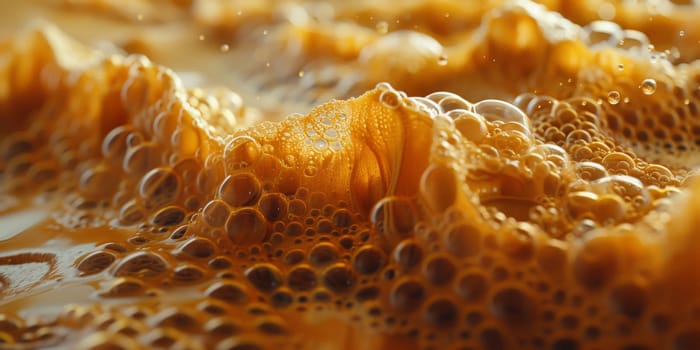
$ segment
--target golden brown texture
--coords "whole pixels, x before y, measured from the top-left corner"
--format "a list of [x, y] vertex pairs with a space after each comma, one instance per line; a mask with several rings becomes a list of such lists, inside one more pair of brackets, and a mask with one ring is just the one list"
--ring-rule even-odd
[[[268, 3], [194, 1], [190, 13], [215, 36], [235, 37], [222, 52], [250, 86], [280, 106], [253, 106], [230, 90], [188, 88], [173, 72], [138, 55], [107, 55], [82, 46], [47, 24], [0, 45], [0, 176], [5, 224], [28, 212], [41, 220], [29, 228], [0, 235], [0, 347], [256, 349], [260, 348], [693, 349], [700, 347], [697, 218], [698, 185], [694, 183], [697, 148], [698, 63], [673, 64], [647, 48], [646, 38], [601, 22], [582, 28], [531, 2], [479, 2], [481, 7], [458, 6], [458, 2], [409, 2], [398, 7], [366, 2], [329, 6], [307, 3], [273, 7]], [[309, 112], [257, 123], [259, 112], [270, 113], [296, 101], [306, 105], [358, 95], [321, 104]], [[605, 36], [627, 35], [627, 48], [599, 42]]]

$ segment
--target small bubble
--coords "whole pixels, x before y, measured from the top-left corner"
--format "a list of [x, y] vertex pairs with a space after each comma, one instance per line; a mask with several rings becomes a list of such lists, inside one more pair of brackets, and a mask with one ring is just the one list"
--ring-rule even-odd
[[390, 90], [386, 90], [381, 93], [379, 97], [380, 102], [385, 106], [391, 109], [395, 109], [399, 107], [401, 103], [401, 98], [397, 92], [392, 89]]
[[443, 66], [447, 65], [448, 61], [448, 57], [445, 55], [443, 54], [438, 57], [438, 65]]
[[266, 67], [270, 67], [270, 62], [266, 62]]
[[304, 175], [308, 177], [311, 177], [316, 176], [318, 170], [317, 169], [314, 165], [308, 165], [304, 170]]
[[328, 142], [323, 139], [319, 139], [321, 140], [317, 140], [314, 144], [314, 147], [319, 151], [321, 151], [325, 149], [328, 145]]
[[205, 39], [205, 35], [201, 34], [200, 34], [198, 38], [200, 41], [204, 41]]
[[376, 23], [376, 31], [381, 34], [386, 34], [388, 31], [388, 23], [384, 21], [381, 21]]
[[621, 96], [619, 92], [614, 90], [608, 93], [608, 102], [613, 105], [615, 105], [619, 103], [621, 98]]
[[685, 32], [686, 31], [682, 30], [680, 31], [679, 32], [679, 36], [681, 37], [685, 37]]
[[326, 130], [325, 129], [324, 135], [328, 138], [336, 138], [338, 137], [338, 133], [336, 129], [330, 128]]
[[300, 78], [304, 76], [305, 72], [302, 70], [301, 69], [298, 73], [298, 75]]
[[657, 87], [656, 85], [656, 81], [653, 79], [644, 79], [641, 85], [642, 92], [646, 95], [651, 95], [655, 92]]
[[220, 51], [223, 53], [225, 53], [229, 51], [230, 50], [230, 46], [227, 44], [222, 44], [220, 47]]
[[617, 69], [618, 67], [618, 71], [623, 71], [624, 69], [624, 64], [620, 63], [619, 65], [618, 63]]
[[263, 35], [268, 35], [268, 30], [266, 29], [264, 30], [263, 31]]

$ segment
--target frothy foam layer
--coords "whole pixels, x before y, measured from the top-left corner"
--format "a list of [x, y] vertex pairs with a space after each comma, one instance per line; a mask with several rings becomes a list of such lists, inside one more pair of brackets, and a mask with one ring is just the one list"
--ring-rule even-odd
[[[678, 45], [680, 63], [651, 47], [643, 25], [625, 10], [677, 14], [679, 7], [658, 8], [612, 4], [621, 24], [596, 22], [580, 27], [573, 23], [589, 16], [552, 1], [545, 7], [526, 1], [485, 3], [472, 8], [450, 1], [434, 3], [415, 1], [400, 5], [287, 3], [276, 7], [266, 3], [200, 1], [171, 3], [160, 14], [154, 5], [72, 2], [73, 10], [106, 11], [150, 29], [166, 18], [205, 27], [204, 37], [230, 38], [216, 44], [216, 66], [231, 68], [244, 93], [221, 88], [186, 86], [176, 73], [141, 55], [108, 54], [84, 46], [48, 23], [41, 24], [0, 44], [0, 177], [3, 223], [31, 213], [43, 214], [22, 220], [22, 227], [0, 234], [0, 347], [256, 349], [263, 348], [684, 349], [700, 348], [698, 257], [696, 166], [698, 74], [693, 50]], [[159, 45], [147, 40], [123, 42], [126, 51], [158, 52]], [[258, 119], [301, 106], [315, 106], [307, 114], [277, 115], [264, 122]], [[673, 43], [659, 38], [658, 47]]]

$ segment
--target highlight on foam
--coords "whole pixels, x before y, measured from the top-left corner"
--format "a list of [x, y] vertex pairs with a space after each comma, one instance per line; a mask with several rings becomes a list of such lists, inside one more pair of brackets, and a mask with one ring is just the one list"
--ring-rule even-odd
[[479, 349], [678, 349], [700, 349], [700, 216], [700, 186], [695, 179], [700, 161], [700, 32], [694, 28], [700, 9], [694, 2], [554, 1], [382, 1], [364, 2], [168, 0], [154, 2], [81, 0], [3, 4], [21, 26], [5, 29], [0, 37], [0, 349]]

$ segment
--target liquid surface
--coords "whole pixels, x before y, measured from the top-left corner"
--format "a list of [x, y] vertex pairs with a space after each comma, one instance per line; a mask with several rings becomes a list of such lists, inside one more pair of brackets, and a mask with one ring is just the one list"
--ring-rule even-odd
[[457, 1], [355, 2], [166, 0], [158, 1], [4, 1], [0, 1], [0, 220], [0, 349], [281, 349], [700, 349], [700, 216], [700, 184], [695, 180], [700, 158], [700, 32], [696, 24], [700, 6], [680, 1]]

